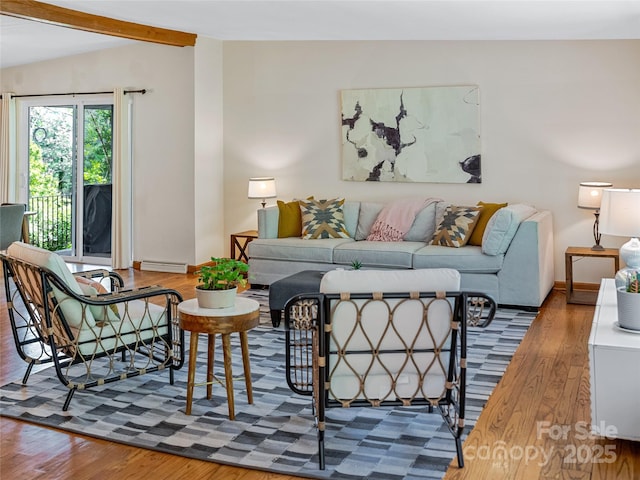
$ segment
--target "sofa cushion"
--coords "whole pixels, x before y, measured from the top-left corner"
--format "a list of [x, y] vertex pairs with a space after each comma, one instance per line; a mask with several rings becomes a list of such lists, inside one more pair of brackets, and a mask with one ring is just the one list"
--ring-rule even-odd
[[345, 227], [343, 210], [344, 198], [338, 198], [326, 200], [316, 200], [312, 198], [311, 199], [299, 201], [300, 205], [302, 221], [302, 239], [342, 238], [349, 238], [349, 234]]
[[357, 229], [358, 221], [360, 210], [360, 202], [354, 201], [349, 201], [345, 200], [343, 207], [344, 222], [345, 228], [350, 238], [355, 238]]
[[381, 203], [365, 202], [360, 203], [360, 209], [356, 233], [355, 240], [365, 240], [367, 237], [378, 215], [385, 205]]
[[364, 240], [350, 243], [343, 243], [336, 246], [333, 252], [333, 263], [343, 265], [350, 265], [355, 259], [368, 267], [403, 268], [411, 268], [412, 262], [412, 253], [424, 246], [424, 242], [386, 242], [368, 241]]
[[469, 245], [481, 246], [484, 232], [487, 224], [490, 219], [499, 209], [507, 206], [507, 203], [487, 203], [480, 201], [477, 205], [481, 208], [478, 220], [473, 230], [468, 242]]
[[415, 241], [426, 242], [431, 241], [436, 227], [436, 211], [437, 203], [431, 203], [424, 208], [417, 214], [411, 227], [403, 239], [406, 241]]
[[452, 248], [434, 245], [427, 245], [413, 253], [413, 263], [412, 267], [416, 269], [433, 268], [453, 268], [463, 273], [497, 273], [502, 267], [504, 255], [489, 256], [482, 253], [481, 247], [468, 245], [462, 248]]
[[482, 251], [487, 255], [500, 255], [506, 252], [520, 224], [523, 220], [536, 213], [536, 209], [531, 206], [523, 204], [513, 204], [498, 210], [491, 218], [488, 223], [483, 236], [482, 245]]
[[270, 239], [256, 239], [248, 244], [249, 254], [250, 258], [256, 258], [270, 260], [276, 260], [293, 261], [331, 264], [333, 261], [333, 254], [334, 248], [342, 244], [355, 243], [353, 239], [329, 239], [307, 240], [291, 237], [292, 238]]
[[301, 236], [302, 226], [300, 206], [298, 201], [294, 201], [286, 203], [282, 201], [278, 200], [277, 203], [279, 213], [278, 220], [278, 238], [299, 237]]
[[439, 224], [433, 237], [432, 244], [453, 247], [462, 247], [466, 244], [478, 219], [480, 207], [470, 207], [449, 205], [446, 209], [442, 220]]
[[410, 198], [403, 198], [390, 202], [382, 209], [372, 227], [367, 239], [373, 241], [399, 241], [403, 240], [413, 224], [418, 213], [425, 208], [428, 204], [435, 203], [439, 199], [431, 198], [408, 197]]

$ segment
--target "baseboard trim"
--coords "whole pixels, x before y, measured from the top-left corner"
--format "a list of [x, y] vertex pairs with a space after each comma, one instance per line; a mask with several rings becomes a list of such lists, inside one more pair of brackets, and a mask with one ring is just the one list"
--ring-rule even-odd
[[[574, 283], [574, 290], [598, 291], [600, 287], [600, 284], [590, 283]], [[566, 291], [566, 282], [555, 281], [554, 284], [554, 289], [561, 291]]]
[[[213, 265], [213, 262], [209, 261], [199, 265], [187, 265], [187, 274], [193, 274], [203, 266], [209, 265]], [[142, 263], [142, 261], [133, 261], [132, 268], [135, 270], [143, 270], [141, 269]]]

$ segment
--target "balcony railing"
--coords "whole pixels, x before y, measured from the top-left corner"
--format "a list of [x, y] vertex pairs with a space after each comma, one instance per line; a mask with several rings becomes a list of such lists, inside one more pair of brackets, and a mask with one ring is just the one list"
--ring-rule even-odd
[[70, 250], [72, 247], [72, 199], [71, 195], [58, 195], [54, 196], [30, 197], [28, 210], [36, 212], [36, 214], [29, 217], [29, 231], [30, 243], [45, 249], [52, 251]]

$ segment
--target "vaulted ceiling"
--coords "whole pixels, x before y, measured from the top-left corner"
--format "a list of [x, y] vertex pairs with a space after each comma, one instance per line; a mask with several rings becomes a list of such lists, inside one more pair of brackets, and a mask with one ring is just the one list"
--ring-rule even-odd
[[[174, 30], [222, 40], [531, 40], [640, 39], [640, 0], [495, 0], [491, 1], [481, 0], [259, 0], [76, 0], [54, 1], [47, 0], [46, 4], [148, 26]], [[41, 2], [2, 0], [0, 7], [0, 68], [18, 65], [117, 46], [139, 41], [58, 26], [63, 22], [47, 23], [9, 16], [3, 7], [12, 3], [36, 9]]]

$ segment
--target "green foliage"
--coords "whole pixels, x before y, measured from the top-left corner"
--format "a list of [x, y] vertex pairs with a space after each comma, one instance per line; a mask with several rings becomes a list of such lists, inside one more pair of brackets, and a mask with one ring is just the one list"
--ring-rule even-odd
[[[58, 192], [71, 195], [73, 186], [72, 177], [73, 139], [74, 107], [68, 106], [59, 106], [57, 107], [33, 107], [29, 109], [29, 115], [30, 131], [32, 135], [31, 141], [37, 143], [41, 150], [43, 160], [48, 172], [56, 179]], [[40, 130], [42, 134], [40, 138], [34, 138], [36, 130]]]
[[351, 266], [353, 270], [357, 270], [361, 269], [362, 265], [362, 263], [358, 260], [356, 259], [351, 262]]
[[199, 270], [194, 273], [200, 278], [197, 288], [207, 290], [221, 290], [230, 289], [239, 286], [244, 286], [248, 283], [244, 276], [248, 269], [248, 265], [241, 261], [233, 259], [211, 257], [211, 261], [215, 264], [211, 266], [204, 266]]
[[[72, 207], [71, 196], [73, 192], [74, 119], [77, 108], [70, 106], [43, 106], [29, 108], [29, 126], [31, 135], [29, 146], [29, 187], [30, 209], [38, 212], [37, 218], [31, 218], [30, 226], [34, 244], [51, 251], [72, 249]], [[112, 156], [112, 137], [113, 107], [109, 105], [89, 105], [84, 108], [83, 149], [84, 184], [111, 184]]]
[[40, 146], [32, 142], [29, 145], [29, 166], [30, 170], [29, 177], [29, 188], [30, 196], [35, 197], [58, 195], [57, 184], [56, 180], [53, 174], [47, 167], [42, 159], [42, 150]]
[[[30, 173], [29, 178], [30, 204], [29, 209], [39, 212], [37, 218], [31, 217], [30, 222], [30, 232], [31, 242], [37, 246], [52, 251], [70, 249], [72, 245], [71, 234], [71, 201], [69, 195], [61, 195], [58, 190], [58, 182], [43, 160], [41, 147], [32, 141], [29, 146], [29, 157]], [[40, 204], [47, 204], [46, 208], [41, 208]]]
[[41, 221], [37, 222], [33, 231], [34, 243], [40, 247], [50, 251], [55, 251], [68, 250], [72, 248], [71, 231], [71, 205], [69, 201], [64, 204], [58, 206], [57, 218], [53, 218], [48, 216]]
[[112, 106], [93, 106], [85, 108], [84, 149], [84, 184], [106, 184], [111, 183], [112, 169], [112, 121], [113, 117]]

